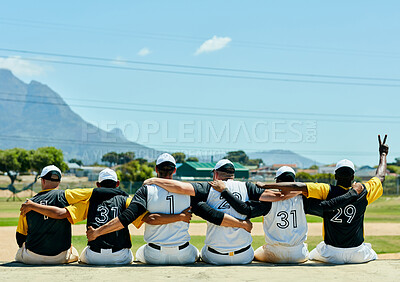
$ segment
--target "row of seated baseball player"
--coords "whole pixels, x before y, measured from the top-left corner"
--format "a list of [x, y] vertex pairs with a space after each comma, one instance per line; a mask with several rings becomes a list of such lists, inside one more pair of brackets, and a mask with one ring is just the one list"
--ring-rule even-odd
[[[26, 264], [59, 264], [77, 261], [88, 264], [131, 264], [135, 259], [131, 251], [131, 239], [128, 227], [130, 222], [138, 228], [145, 222], [144, 240], [148, 243], [138, 249], [135, 256], [137, 261], [149, 264], [171, 265], [188, 264], [201, 260], [214, 265], [247, 264], [254, 260], [273, 263], [301, 263], [310, 259], [334, 264], [361, 263], [377, 259], [377, 255], [369, 243], [364, 243], [363, 221], [366, 207], [381, 196], [383, 192], [382, 183], [385, 177], [388, 146], [380, 142], [380, 161], [375, 177], [364, 183], [353, 183], [355, 168], [350, 160], [342, 160], [337, 163], [335, 174], [337, 185], [295, 182], [295, 171], [289, 167], [281, 167], [276, 173], [276, 183], [254, 183], [234, 181], [235, 167], [228, 159], [221, 160], [214, 166], [212, 182], [192, 183], [171, 180], [176, 168], [175, 158], [166, 153], [160, 155], [156, 162], [157, 177], [146, 180], [133, 197], [118, 189], [119, 183], [116, 173], [108, 168], [100, 172], [96, 189], [79, 189], [57, 190], [61, 179], [61, 171], [53, 165], [45, 167], [41, 173], [42, 191], [22, 205], [16, 237], [19, 248], [15, 259]], [[323, 241], [309, 253], [306, 242], [307, 228], [306, 213], [323, 217]], [[189, 224], [193, 212], [207, 221], [205, 245], [200, 251], [190, 243]], [[71, 244], [71, 224], [87, 219], [88, 246], [79, 254]], [[252, 247], [251, 224], [249, 219], [263, 215], [263, 226], [266, 244], [254, 251]]]

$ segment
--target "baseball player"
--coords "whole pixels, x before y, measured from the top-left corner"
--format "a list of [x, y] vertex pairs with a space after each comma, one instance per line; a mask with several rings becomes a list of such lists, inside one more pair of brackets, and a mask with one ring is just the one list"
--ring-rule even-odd
[[[151, 184], [142, 186], [136, 193], [128, 209], [119, 216], [107, 224], [95, 229], [89, 227], [87, 232], [88, 240], [91, 241], [102, 235], [122, 228], [148, 210], [151, 213], [142, 219], [146, 224], [144, 238], [147, 244], [138, 249], [136, 255], [137, 259], [142, 262], [152, 264], [186, 264], [193, 263], [197, 260], [199, 253], [197, 249], [189, 243], [190, 237], [188, 233], [188, 227], [189, 219], [185, 215], [192, 201], [189, 196], [169, 192], [156, 185]], [[251, 223], [219, 214], [215, 215], [214, 211], [210, 208], [205, 210], [205, 205], [199, 204], [196, 209], [201, 216], [215, 222], [229, 226], [233, 226], [245, 228], [251, 231]], [[159, 179], [166, 179], [171, 180], [173, 174], [176, 170], [176, 166], [174, 158], [170, 155], [166, 153], [159, 156], [156, 162], [156, 171]]]
[[[77, 223], [87, 218], [87, 226], [99, 227], [111, 220], [123, 212], [130, 203], [131, 199], [128, 194], [116, 188], [120, 185], [116, 174], [113, 170], [106, 168], [99, 173], [98, 181], [96, 184], [98, 188], [94, 189], [92, 195], [88, 201], [64, 208], [45, 206], [33, 203], [28, 203], [21, 209], [25, 212], [32, 210], [45, 215], [51, 218], [59, 219], [68, 218], [71, 223]], [[93, 241], [89, 242], [87, 247], [82, 252], [79, 261], [88, 264], [130, 264], [133, 260], [133, 256], [130, 249], [132, 245], [128, 228], [127, 228], [102, 236]], [[142, 223], [139, 220], [133, 223], [138, 229]]]
[[[36, 212], [28, 212], [30, 213], [20, 215], [16, 234], [16, 239], [20, 248], [19, 249], [14, 260], [28, 264], [58, 264], [74, 262], [78, 260], [78, 254], [75, 248], [71, 244], [71, 223], [66, 219], [58, 220], [46, 217]], [[51, 205], [63, 208], [76, 203], [87, 200], [91, 196], [93, 189], [70, 189], [63, 191], [58, 189], [61, 179], [61, 172], [59, 168], [53, 165], [44, 167], [40, 175], [42, 190], [31, 199], [31, 201], [43, 205]]]
[[[254, 251], [251, 245], [252, 241], [251, 234], [244, 229], [240, 228], [220, 226], [208, 221], [205, 245], [201, 251], [201, 256], [204, 261], [211, 264], [221, 265], [234, 264], [247, 264], [251, 262], [254, 256]], [[239, 219], [245, 222], [246, 216], [239, 213], [231, 207], [218, 191], [214, 190], [209, 183], [186, 183], [168, 179], [153, 178], [145, 181], [145, 185], [157, 185], [171, 192], [185, 194], [193, 196], [197, 201], [201, 201], [206, 203], [215, 210]], [[278, 201], [282, 199], [281, 194], [270, 191], [264, 191], [253, 184], [233, 180], [235, 171], [233, 163], [227, 159], [223, 159], [216, 164], [213, 171], [214, 175], [214, 179], [225, 180], [227, 188], [237, 197], [244, 201], [251, 200], [258, 200], [262, 199], [272, 201]]]
[[[366, 193], [361, 193], [355, 202], [347, 205], [334, 211], [324, 212], [323, 217], [324, 241], [320, 243], [317, 247], [310, 252], [310, 259], [325, 262], [337, 264], [354, 263], [362, 263], [377, 259], [377, 256], [370, 244], [364, 242], [364, 233], [363, 224], [366, 207], [380, 197], [383, 192], [382, 183], [385, 179], [386, 167], [386, 157], [388, 153], [388, 146], [385, 144], [387, 136], [386, 135], [383, 142], [378, 135], [379, 145], [380, 161], [376, 172], [376, 176], [367, 182], [363, 183]], [[309, 197], [324, 200], [328, 200], [346, 193], [352, 185], [355, 170], [354, 165], [351, 161], [345, 159], [337, 162], [335, 173], [336, 185], [332, 185], [317, 183], [302, 183], [296, 182], [292, 183], [260, 184], [262, 188], [278, 188], [282, 190], [290, 190], [301, 191]]]
[[[322, 201], [311, 198], [307, 199], [296, 191], [285, 200], [276, 202], [265, 202], [255, 201], [243, 202], [233, 195], [226, 187], [225, 182], [218, 180], [210, 183], [214, 189], [220, 192], [222, 197], [237, 211], [248, 216], [248, 218], [255, 217], [263, 215], [263, 226], [266, 244], [258, 248], [255, 252], [254, 258], [260, 261], [274, 263], [300, 263], [308, 260], [309, 253], [305, 242], [307, 238], [307, 230], [306, 213], [321, 216], [324, 211], [331, 211], [344, 206], [356, 200], [357, 196], [363, 189], [362, 185], [357, 185], [355, 191], [353, 188], [347, 193], [342, 196], [334, 198], [329, 201]], [[291, 167], [283, 166], [276, 171], [276, 182], [295, 182], [295, 172]]]

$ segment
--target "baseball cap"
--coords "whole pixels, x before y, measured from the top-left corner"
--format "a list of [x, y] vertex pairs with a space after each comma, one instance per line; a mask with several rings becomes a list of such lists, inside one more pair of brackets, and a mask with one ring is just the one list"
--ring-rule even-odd
[[226, 159], [221, 159], [223, 160], [218, 161], [215, 166], [213, 170], [218, 170], [222, 171], [227, 170], [225, 169], [232, 170], [232, 168], [234, 172], [235, 168], [234, 165], [230, 160]]
[[117, 182], [118, 180], [118, 179], [117, 175], [115, 171], [109, 168], [107, 168], [103, 170], [99, 173], [98, 182], [100, 183], [105, 180], [111, 180]]
[[176, 162], [174, 157], [171, 155], [167, 153], [164, 153], [162, 154], [157, 158], [156, 165], [157, 166], [165, 162], [169, 162], [176, 166]]
[[287, 166], [283, 166], [279, 168], [276, 172], [276, 174], [275, 179], [276, 179], [280, 176], [285, 173], [292, 173], [294, 177], [296, 174], [292, 167]]
[[347, 167], [352, 169], [353, 172], [355, 172], [355, 168], [353, 162], [351, 162], [351, 161], [347, 159], [342, 159], [344, 160], [340, 160], [336, 165], [335, 172], [339, 169], [343, 167]]
[[61, 179], [61, 170], [57, 167], [54, 165], [50, 165], [43, 168], [39, 178], [41, 178], [52, 181], [60, 181]]

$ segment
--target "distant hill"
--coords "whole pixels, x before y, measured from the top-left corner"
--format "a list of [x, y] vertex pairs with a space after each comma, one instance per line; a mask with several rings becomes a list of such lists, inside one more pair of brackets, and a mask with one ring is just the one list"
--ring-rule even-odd
[[101, 157], [106, 153], [112, 151], [120, 152], [125, 151], [134, 151], [137, 157], [141, 157], [153, 160], [157, 157], [158, 151], [127, 140], [119, 129], [115, 129], [108, 132], [100, 129], [84, 120], [70, 108], [60, 96], [46, 85], [36, 81], [32, 81], [28, 84], [21, 81], [8, 70], [0, 68], [0, 149], [19, 147], [29, 149], [45, 146], [54, 146], [63, 150], [66, 160], [73, 158], [81, 159], [86, 164], [100, 161]]
[[260, 152], [248, 153], [249, 157], [252, 159], [258, 159], [258, 158], [263, 160], [264, 164], [268, 165], [279, 164], [296, 164], [300, 168], [307, 168], [313, 165], [320, 165], [320, 163], [308, 158], [302, 156], [298, 154], [288, 150], [272, 150], [268, 151], [264, 151]]

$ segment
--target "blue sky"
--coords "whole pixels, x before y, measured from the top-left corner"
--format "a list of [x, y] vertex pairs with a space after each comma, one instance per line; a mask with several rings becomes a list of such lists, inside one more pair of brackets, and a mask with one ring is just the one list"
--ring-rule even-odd
[[[399, 156], [400, 122], [398, 93], [400, 89], [400, 20], [400, 3], [396, 1], [127, 1], [69, 1], [61, 3], [54, 1], [2, 1], [0, 5], [0, 66], [9, 68], [24, 81], [36, 80], [48, 85], [63, 97], [80, 116], [104, 129], [121, 128], [129, 139], [160, 150], [181, 151], [192, 154], [240, 149], [250, 152], [275, 149], [289, 149], [323, 163], [331, 163], [343, 158], [350, 158], [358, 165], [378, 163], [377, 134], [389, 134], [388, 141], [391, 149], [389, 161]], [[47, 55], [43, 53], [106, 58], [102, 61]], [[36, 53], [22, 53], [15, 50], [23, 50]], [[191, 67], [182, 68], [170, 65], [183, 65]], [[85, 66], [81, 64], [95, 64], [103, 66]]]

